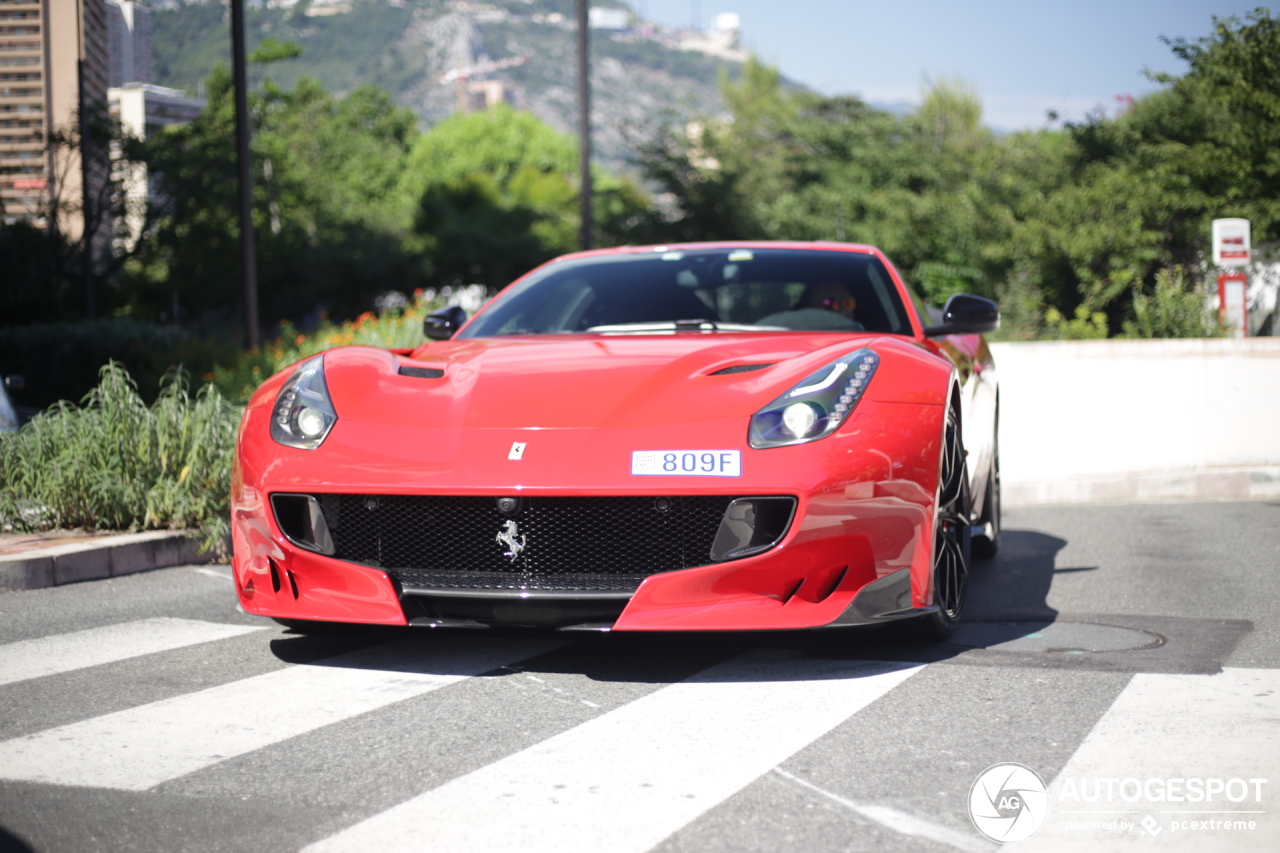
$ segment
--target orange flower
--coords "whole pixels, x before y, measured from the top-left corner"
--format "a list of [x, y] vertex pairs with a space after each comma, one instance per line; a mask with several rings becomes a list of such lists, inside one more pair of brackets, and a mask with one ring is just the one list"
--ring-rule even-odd
[[305, 335], [299, 334], [295, 339], [294, 343], [298, 346], [302, 346], [305, 343], [306, 339]]

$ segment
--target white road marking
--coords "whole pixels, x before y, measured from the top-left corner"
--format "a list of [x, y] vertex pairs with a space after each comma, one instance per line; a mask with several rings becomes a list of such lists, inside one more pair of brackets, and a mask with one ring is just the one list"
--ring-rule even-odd
[[998, 845], [983, 841], [975, 832], [968, 834], [946, 826], [935, 823], [888, 806], [855, 802], [822, 788], [777, 767], [773, 772], [834, 802], [847, 808], [865, 818], [904, 835], [919, 837], [971, 853], [987, 853], [996, 849]]
[[0, 685], [56, 674], [264, 630], [266, 626], [246, 626], [164, 617], [158, 617], [0, 645]]
[[[1227, 668], [1215, 675], [1137, 674], [1091, 731], [1049, 787], [1049, 816], [1039, 832], [1017, 846], [1032, 851], [1120, 850], [1145, 849], [1203, 851], [1280, 851], [1280, 670]], [[1243, 800], [1234, 802], [1220, 792], [1209, 802], [1186, 801], [1186, 779], [1227, 780], [1244, 779], [1248, 790]], [[1154, 778], [1153, 797], [1162, 795], [1166, 780], [1177, 780], [1182, 802], [1149, 801], [1145, 793], [1133, 800], [1122, 799], [1117, 786], [1130, 777], [1143, 785]], [[1255, 821], [1255, 829], [1205, 830], [1172, 827], [1172, 821]], [[1122, 819], [1133, 827], [1125, 832], [1104, 828], [1079, 829], [1078, 824], [1111, 824]], [[1252, 779], [1266, 779], [1258, 804]], [[1107, 801], [1107, 779], [1112, 779], [1113, 797]], [[1081, 794], [1082, 782], [1092, 800], [1070, 794]], [[1141, 822], [1149, 815], [1153, 821], [1145, 830]], [[1126, 793], [1137, 796], [1132, 783]]]
[[737, 658], [711, 668], [405, 802], [306, 848], [309, 853], [337, 853], [341, 851], [477, 851], [641, 853], [727, 798], [918, 671], [920, 665], [795, 659], [775, 655]]
[[562, 645], [565, 641], [522, 641], [513, 639], [440, 637], [425, 645], [419, 637], [330, 658], [312, 665], [299, 665], [0, 743], [0, 778], [55, 784], [125, 790], [144, 790], [219, 762], [442, 687]]
[[205, 568], [197, 568], [192, 571], [200, 574], [232, 582], [234, 582], [233, 576], [228, 572], [221, 572], [213, 569]]

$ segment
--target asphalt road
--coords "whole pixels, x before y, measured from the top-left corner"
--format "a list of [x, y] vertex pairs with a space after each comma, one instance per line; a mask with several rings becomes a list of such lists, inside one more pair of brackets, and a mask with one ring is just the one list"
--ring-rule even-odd
[[1280, 502], [1010, 509], [1001, 556], [975, 566], [967, 623], [950, 645], [917, 646], [890, 630], [743, 635], [565, 636], [374, 630], [305, 637], [236, 611], [227, 567], [182, 567], [105, 581], [0, 595], [0, 849], [51, 851], [427, 850], [698, 851], [992, 850], [968, 814], [974, 780], [991, 765], [1016, 761], [1050, 784], [993, 814], [999, 788], [978, 808], [989, 831], [1017, 833], [1041, 817], [1044, 823], [1019, 850], [1280, 850]]

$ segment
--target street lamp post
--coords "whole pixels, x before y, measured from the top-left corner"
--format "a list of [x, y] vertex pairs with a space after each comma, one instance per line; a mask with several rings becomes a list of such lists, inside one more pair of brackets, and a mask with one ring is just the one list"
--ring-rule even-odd
[[[92, 267], [92, 242], [93, 232], [89, 226], [93, 215], [90, 183], [89, 150], [87, 124], [88, 101], [85, 95], [85, 65], [83, 54], [77, 62], [79, 97], [78, 120], [78, 130], [80, 147], [81, 201], [82, 282], [86, 301], [86, 314], [89, 319], [94, 319], [97, 314], [97, 309]], [[83, 17], [80, 24], [83, 29]]]
[[588, 18], [587, 0], [577, 0], [576, 12], [577, 26], [578, 90], [580, 153], [580, 186], [581, 248], [585, 250], [593, 247], [592, 183], [590, 170], [591, 150]]
[[252, 218], [252, 192], [244, 28], [244, 0], [231, 0], [231, 18], [236, 119], [236, 144], [241, 260], [244, 300], [245, 340], [248, 347], [253, 349], [259, 346], [259, 321], [254, 232]]
[[96, 317], [97, 309], [92, 267], [92, 241], [93, 233], [90, 229], [92, 199], [89, 177], [89, 154], [87, 113], [90, 101], [86, 96], [85, 71], [85, 19], [83, 5], [77, 1], [77, 22], [78, 51], [77, 66], [79, 155], [81, 178], [81, 202], [82, 282], [86, 303], [86, 313], [89, 320]]

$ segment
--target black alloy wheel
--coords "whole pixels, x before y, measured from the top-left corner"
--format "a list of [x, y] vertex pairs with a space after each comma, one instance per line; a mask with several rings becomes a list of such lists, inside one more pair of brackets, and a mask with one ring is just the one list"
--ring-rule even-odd
[[948, 408], [939, 472], [939, 494], [934, 530], [933, 603], [938, 609], [934, 612], [914, 620], [915, 633], [921, 640], [938, 641], [947, 639], [958, 624], [965, 600], [970, 562], [971, 538], [971, 502], [966, 459], [962, 441], [958, 415], [953, 408]]

